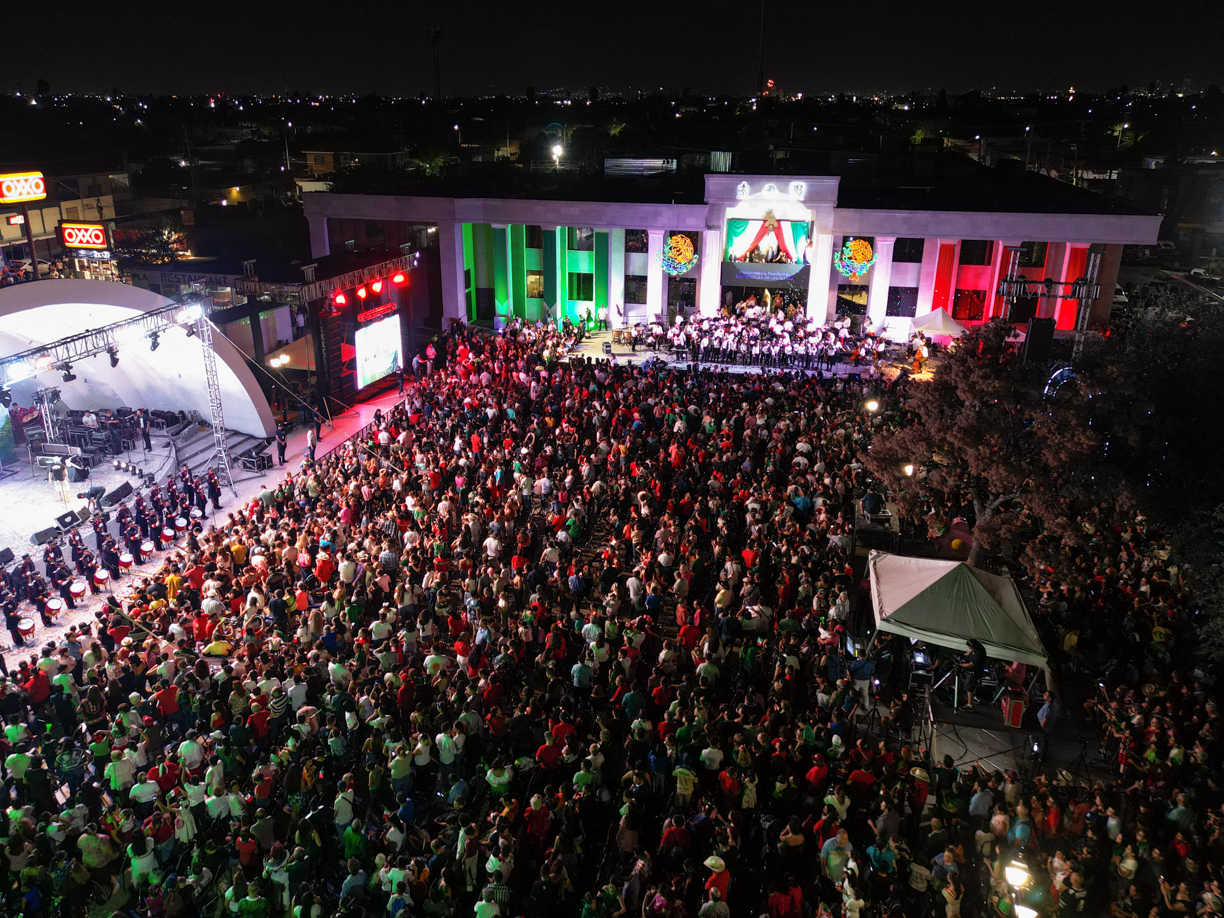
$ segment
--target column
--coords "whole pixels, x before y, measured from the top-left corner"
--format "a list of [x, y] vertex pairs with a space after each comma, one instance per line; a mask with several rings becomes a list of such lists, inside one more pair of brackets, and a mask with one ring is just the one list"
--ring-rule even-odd
[[541, 269], [543, 276], [543, 310], [542, 321], [546, 315], [549, 321], [559, 322], [558, 306], [560, 297], [558, 283], [559, 272], [558, 233], [559, 228], [541, 225], [542, 240]]
[[932, 309], [935, 281], [941, 245], [941, 240], [937, 239], [927, 238], [924, 245], [915, 315], [920, 316], [929, 313]]
[[998, 289], [1002, 279], [1006, 277], [1010, 264], [1010, 257], [1009, 246], [1016, 246], [1021, 243], [999, 240], [994, 240], [994, 257], [990, 277], [990, 288], [987, 292], [986, 308], [984, 310], [984, 318], [1005, 317], [1007, 307], [1005, 301], [998, 296]]
[[443, 306], [443, 322], [448, 329], [451, 321], [467, 322], [464, 252], [464, 240], [463, 223], [456, 221], [439, 221], [438, 226], [439, 252]]
[[510, 225], [508, 229], [509, 261], [509, 281], [512, 315], [525, 319], [526, 311], [525, 225]]
[[876, 236], [874, 251], [877, 259], [872, 269], [868, 302], [868, 321], [873, 329], [882, 329], [886, 321], [886, 313], [893, 257], [896, 237]]
[[557, 256], [557, 306], [555, 320], [559, 328], [562, 321], [565, 317], [575, 318], [570, 315], [568, 293], [568, 226], [558, 226], [555, 231]]
[[723, 254], [723, 234], [720, 227], [711, 228], [707, 227], [702, 233], [701, 242], [701, 260], [699, 269], [697, 302], [699, 315], [711, 317], [718, 315], [721, 297], [721, 270]]
[[807, 314], [809, 318], [824, 323], [830, 323], [835, 316], [836, 299], [830, 296], [830, 277], [832, 270], [833, 246], [833, 236], [831, 232], [816, 232], [811, 263], [809, 267]]
[[625, 234], [625, 228], [611, 228], [608, 234], [608, 266], [609, 328], [620, 328], [624, 323]]
[[663, 321], [664, 316], [663, 289], [663, 271], [661, 261], [663, 242], [664, 230], [648, 229], [648, 236], [647, 315], [649, 321]]
[[[1084, 273], [1086, 263], [1087, 245], [1074, 245], [1067, 243], [1051, 243], [1047, 244], [1046, 260], [1041, 277], [1051, 279], [1057, 282], [1073, 281]], [[1039, 302], [1037, 317], [1059, 319], [1065, 305], [1072, 314], [1074, 301], [1064, 300], [1060, 294], [1067, 292], [1065, 287], [1055, 286], [1050, 296], [1042, 296]], [[1070, 327], [1074, 327], [1073, 319]]]
[[514, 314], [510, 304], [511, 292], [509, 280], [510, 246], [510, 236], [507, 225], [493, 224], [493, 279], [495, 306], [494, 315], [494, 328], [499, 330], [505, 327]]
[[609, 233], [604, 230], [597, 230], [594, 235], [593, 267], [594, 271], [594, 289], [595, 305], [594, 318], [598, 327], [598, 318], [602, 309], [610, 312], [610, 305], [608, 300], [609, 290]]
[[324, 216], [314, 216], [309, 221], [309, 233], [312, 258], [320, 258], [330, 254], [330, 245], [328, 233], [328, 218]]

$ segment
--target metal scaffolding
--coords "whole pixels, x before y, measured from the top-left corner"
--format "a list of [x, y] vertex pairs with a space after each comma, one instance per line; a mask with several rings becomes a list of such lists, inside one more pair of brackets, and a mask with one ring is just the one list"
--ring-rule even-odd
[[212, 322], [202, 313], [196, 322], [196, 328], [202, 347], [214, 442], [214, 451], [207, 464], [215, 464], [220, 482], [229, 488], [234, 496], [237, 496], [232, 477], [226, 430], [224, 423], [222, 402], [220, 385], [213, 348]]

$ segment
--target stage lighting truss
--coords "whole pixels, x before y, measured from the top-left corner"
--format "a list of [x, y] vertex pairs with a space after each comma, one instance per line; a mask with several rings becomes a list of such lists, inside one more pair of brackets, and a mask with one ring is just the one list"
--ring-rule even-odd
[[58, 370], [64, 372], [66, 381], [70, 381], [72, 364], [99, 354], [109, 354], [112, 366], [117, 366], [120, 346], [148, 337], [153, 351], [163, 334], [176, 327], [185, 327], [189, 337], [196, 334], [199, 320], [212, 314], [213, 304], [211, 298], [202, 298], [185, 303], [175, 303], [141, 315], [5, 357], [0, 363], [0, 386], [7, 386], [43, 372]]

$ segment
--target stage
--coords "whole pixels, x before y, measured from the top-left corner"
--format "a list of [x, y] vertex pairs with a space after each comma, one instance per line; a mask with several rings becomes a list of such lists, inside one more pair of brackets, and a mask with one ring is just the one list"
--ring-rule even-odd
[[[108, 493], [128, 481], [135, 488], [138, 484], [137, 477], [115, 469], [111, 461], [115, 458], [134, 463], [162, 483], [172, 470], [173, 458], [169, 436], [155, 432], [151, 437], [153, 452], [146, 453], [141, 449], [127, 452], [107, 460], [90, 470], [90, 478], [76, 483], [68, 482], [64, 485], [65, 500], [49, 480], [46, 469], [28, 464], [24, 444], [18, 447], [19, 462], [4, 466], [4, 477], [0, 479], [0, 550], [11, 548], [16, 559], [27, 553], [33, 556], [41, 569], [41, 548], [32, 543], [31, 536], [38, 531], [55, 527], [57, 517], [68, 511], [78, 511], [87, 506], [87, 501], [75, 497], [93, 487], [104, 487]], [[93, 548], [92, 528], [86, 523], [87, 544]]]

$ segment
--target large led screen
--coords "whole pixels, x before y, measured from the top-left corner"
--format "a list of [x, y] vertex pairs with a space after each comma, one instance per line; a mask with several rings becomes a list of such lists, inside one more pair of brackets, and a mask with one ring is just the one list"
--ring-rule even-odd
[[402, 365], [402, 344], [399, 315], [393, 315], [378, 322], [356, 329], [354, 338], [356, 366], [357, 388], [361, 389], [382, 378], [397, 371]]

